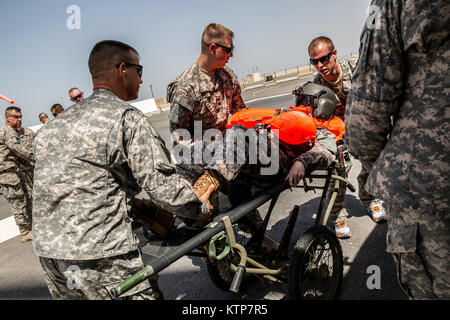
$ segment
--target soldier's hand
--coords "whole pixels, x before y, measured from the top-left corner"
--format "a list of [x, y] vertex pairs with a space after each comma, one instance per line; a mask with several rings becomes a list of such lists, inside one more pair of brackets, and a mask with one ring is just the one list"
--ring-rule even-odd
[[199, 196], [200, 199], [206, 201], [211, 209], [213, 208], [209, 200], [210, 197], [213, 192], [215, 191], [216, 187], [214, 184], [211, 184], [208, 188], [205, 193]]
[[285, 180], [288, 180], [291, 187], [292, 187], [296, 186], [305, 175], [305, 168], [304, 164], [300, 161], [295, 161], [290, 170]]

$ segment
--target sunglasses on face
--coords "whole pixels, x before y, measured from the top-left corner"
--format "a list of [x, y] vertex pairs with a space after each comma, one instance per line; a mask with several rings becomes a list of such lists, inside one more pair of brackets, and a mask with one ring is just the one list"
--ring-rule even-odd
[[16, 119], [21, 119], [22, 117], [22, 115], [18, 116], [20, 115], [9, 115], [9, 117], [12, 117]]
[[72, 101], [75, 101], [81, 98], [82, 97], [82, 93], [80, 93], [80, 94], [76, 96], [71, 98]]
[[[137, 71], [138, 74], [140, 78], [142, 78], [143, 70], [143, 66], [141, 65], [132, 63], [124, 62], [125, 65], [130, 67], [134, 67]], [[119, 63], [115, 65], [115, 67], [119, 67], [121, 63]]]
[[323, 63], [329, 60], [331, 56], [332, 55], [334, 50], [331, 51], [327, 54], [321, 57], [316, 59], [311, 59], [310, 57], [310, 60], [309, 60], [312, 65], [314, 65], [318, 64], [319, 60], [322, 64]]
[[231, 53], [232, 55], [235, 47], [233, 45], [230, 47], [220, 44], [212, 42], [212, 43], [207, 44], [209, 47], [211, 44], [215, 44], [218, 47], [220, 47], [224, 49], [227, 53], [231, 55]]

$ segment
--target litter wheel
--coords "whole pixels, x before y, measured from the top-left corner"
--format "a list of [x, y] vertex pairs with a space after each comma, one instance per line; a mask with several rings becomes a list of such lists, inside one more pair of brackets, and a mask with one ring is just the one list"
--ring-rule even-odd
[[[233, 254], [230, 252], [227, 256], [220, 260], [211, 259], [207, 258], [207, 270], [212, 281], [217, 287], [225, 291], [229, 291], [230, 286], [234, 276], [235, 272], [231, 269], [230, 264], [238, 265], [240, 261], [240, 257], [239, 254]], [[235, 234], [236, 242], [244, 246], [244, 247], [248, 244], [252, 237], [256, 235], [257, 229], [255, 224], [251, 220], [244, 216], [239, 222], [232, 225]], [[243, 284], [249, 280], [249, 276], [244, 274], [242, 281]], [[216, 248], [218, 252], [217, 254], [220, 254], [222, 248]]]
[[343, 261], [342, 250], [339, 241], [333, 232], [328, 228], [324, 226], [313, 226], [304, 233], [297, 241], [290, 259], [288, 288], [290, 299], [319, 300], [330, 300], [335, 299], [339, 291], [343, 275]]

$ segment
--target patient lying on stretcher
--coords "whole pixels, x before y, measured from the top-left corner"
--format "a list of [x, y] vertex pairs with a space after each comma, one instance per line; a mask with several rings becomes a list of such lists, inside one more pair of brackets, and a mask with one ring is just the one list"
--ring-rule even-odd
[[[253, 189], [261, 189], [288, 179], [290, 186], [296, 186], [306, 174], [314, 170], [328, 168], [335, 159], [336, 149], [336, 140], [342, 137], [323, 127], [317, 126], [317, 120], [313, 116], [313, 106], [302, 106], [283, 110], [263, 109], [247, 109], [237, 112], [230, 118], [224, 140], [214, 142], [207, 147], [211, 154], [205, 172], [195, 183], [193, 188], [197, 195], [203, 195], [214, 190], [210, 198], [217, 197], [217, 190], [225, 193], [229, 198], [233, 207], [251, 198]], [[152, 231], [164, 236], [176, 220], [174, 215], [156, 207], [149, 200], [135, 199], [132, 213], [137, 220], [144, 224]], [[181, 219], [187, 224], [201, 226], [206, 224], [211, 220], [195, 221], [188, 219]]]

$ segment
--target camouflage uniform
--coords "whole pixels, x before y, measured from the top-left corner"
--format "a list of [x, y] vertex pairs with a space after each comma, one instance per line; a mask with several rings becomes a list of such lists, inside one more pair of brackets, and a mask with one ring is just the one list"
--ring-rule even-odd
[[167, 92], [167, 101], [171, 103], [170, 114], [170, 131], [172, 132], [176, 129], [187, 129], [194, 138], [194, 121], [202, 121], [202, 134], [205, 130], [215, 128], [224, 134], [229, 114], [233, 114], [237, 111], [246, 107], [241, 96], [241, 89], [237, 78], [233, 71], [227, 66], [215, 70], [213, 78], [210, 78], [205, 72], [201, 70], [196, 62], [184, 71], [173, 81], [168, 85]]
[[[351, 78], [354, 67], [354, 61], [340, 59], [338, 61], [341, 67], [341, 74], [340, 79], [335, 82], [337, 83], [332, 83], [324, 79], [318, 72], [312, 82], [323, 85], [333, 90], [338, 97], [340, 102], [336, 107], [336, 116], [337, 116], [344, 120], [345, 114], [345, 108], [347, 100], [347, 96], [351, 86]], [[330, 220], [332, 221], [345, 219], [348, 215], [345, 209], [345, 203], [346, 185], [340, 182], [338, 191], [335, 202], [330, 214]], [[360, 199], [367, 208], [374, 198], [365, 192], [362, 182], [364, 182], [358, 178], [358, 182], [361, 182], [359, 186]], [[346, 178], [348, 177], [348, 173], [351, 168], [351, 165], [346, 167], [340, 160], [336, 168], [336, 169], [339, 176]], [[328, 191], [330, 195], [333, 191], [333, 182]], [[343, 140], [341, 138], [339, 148], [343, 148]], [[362, 169], [360, 176], [366, 176]], [[340, 159], [338, 154], [338, 159]]]
[[[60, 300], [64, 299], [75, 300], [111, 300], [108, 290], [112, 286], [121, 282], [132, 274], [142, 270], [144, 266], [139, 250], [135, 250], [123, 255], [115, 256], [114, 259], [108, 258], [89, 260], [68, 260], [39, 258], [41, 264], [46, 271], [43, 276], [53, 298]], [[120, 297], [121, 300], [155, 300], [163, 298], [157, 284], [157, 277], [153, 277], [148, 280], [150, 287], [141, 285], [135, 286]]]
[[[237, 78], [233, 71], [227, 66], [215, 70], [212, 78], [199, 68], [198, 63], [196, 62], [185, 70], [173, 81], [168, 85], [167, 92], [167, 100], [171, 105], [169, 119], [169, 128], [173, 136], [175, 146], [178, 139], [177, 134], [173, 132], [178, 129], [185, 129], [189, 132], [191, 141], [185, 141], [183, 146], [193, 152], [194, 144], [188, 143], [194, 140], [199, 141], [203, 140], [203, 135], [206, 130], [212, 129], [216, 129], [224, 136], [229, 115], [234, 113], [246, 107], [241, 96], [241, 89]], [[177, 165], [178, 172], [192, 182], [194, 182], [201, 176], [204, 171], [204, 164], [197, 160], [196, 165], [188, 164], [190, 165]], [[194, 133], [194, 122], [201, 123], [201, 137], [199, 131], [196, 137]]]
[[[385, 1], [378, 0], [371, 3], [380, 8], [379, 23], [368, 20], [361, 33], [360, 57], [354, 73], [346, 116], [347, 139], [352, 150], [372, 167], [366, 186], [368, 191], [384, 200], [389, 211], [387, 242], [387, 251], [393, 254], [398, 266], [399, 281], [410, 297], [418, 299], [435, 298], [450, 299], [450, 249], [449, 184], [450, 118], [448, 81], [450, 44], [449, 39], [450, 5], [448, 1], [403, 0]], [[392, 126], [391, 117], [395, 118]]]
[[34, 158], [32, 150], [32, 145], [34, 137], [34, 132], [28, 128], [24, 128], [19, 132], [5, 124], [0, 130], [0, 185], [1, 191], [6, 199], [9, 203], [16, 223], [20, 229], [27, 230], [31, 230], [32, 218], [32, 197], [33, 175]]
[[345, 109], [347, 98], [351, 85], [351, 81], [352, 73], [355, 67], [356, 62], [355, 59], [338, 59], [338, 63], [340, 64], [341, 68], [341, 76], [340, 80], [336, 83], [332, 83], [324, 79], [320, 73], [317, 73], [313, 80], [314, 83], [320, 84], [325, 86], [333, 90], [339, 98], [340, 102], [341, 103], [336, 106], [336, 110], [335, 114], [343, 120], [345, 116]]
[[[194, 159], [196, 147], [204, 150], [207, 144], [203, 142], [203, 135], [206, 130], [216, 129], [224, 136], [229, 115], [234, 113], [241, 109], [246, 108], [241, 95], [241, 88], [234, 72], [227, 66], [215, 70], [212, 78], [198, 67], [198, 63], [196, 62], [181, 73], [177, 78], [168, 85], [167, 92], [167, 100], [171, 105], [169, 119], [169, 127], [175, 146], [184, 148], [186, 153], [193, 156], [186, 162], [177, 162], [177, 172], [192, 184], [204, 173], [206, 163], [201, 159]], [[187, 141], [178, 144], [178, 135], [176, 130], [185, 129], [190, 135]], [[213, 197], [210, 200], [215, 212], [219, 207], [218, 197]], [[201, 124], [201, 130], [194, 130], [196, 124]]]
[[[110, 273], [109, 263], [114, 265], [122, 256], [138, 250], [138, 239], [133, 233], [129, 215], [132, 199], [143, 189], [155, 204], [182, 217], [197, 219], [203, 219], [209, 212], [208, 204], [197, 197], [189, 183], [176, 175], [163, 140], [153, 128], [145, 115], [106, 89], [96, 89], [92, 96], [74, 105], [39, 130], [33, 145], [36, 157], [35, 178], [33, 193], [33, 241], [35, 253], [41, 258], [41, 264], [48, 275], [46, 279], [57, 279], [53, 282], [60, 292], [54, 298], [74, 297], [61, 278], [67, 270], [61, 269], [68, 264], [60, 260], [71, 260], [70, 263], [87, 272], [82, 278], [93, 279], [99, 275], [98, 267], [103, 270], [102, 280], [104, 284], [117, 282], [118, 278]], [[133, 257], [120, 264], [122, 280], [133, 274], [143, 262], [135, 252]], [[136, 292], [149, 291], [150, 284], [147, 280], [137, 287]], [[93, 297], [84, 292], [87, 298]], [[100, 292], [98, 296], [105, 297]]]

